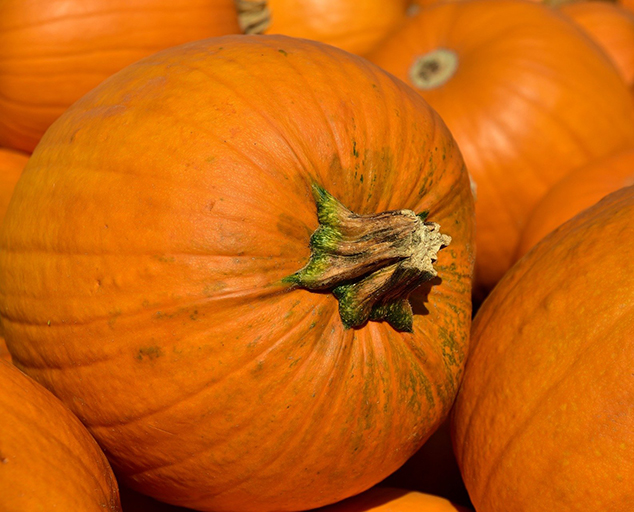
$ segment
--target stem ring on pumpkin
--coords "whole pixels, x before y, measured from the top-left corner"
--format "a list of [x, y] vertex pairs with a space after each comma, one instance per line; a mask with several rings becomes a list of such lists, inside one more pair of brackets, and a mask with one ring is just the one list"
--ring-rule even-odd
[[397, 330], [411, 332], [413, 327], [413, 312], [408, 299], [411, 292], [425, 282], [438, 276], [433, 264], [436, 260], [438, 251], [451, 243], [451, 237], [441, 233], [438, 223], [426, 222], [427, 212], [417, 214], [410, 210], [395, 210], [377, 214], [361, 215], [352, 212], [324, 189], [317, 185], [313, 185], [313, 193], [316, 201], [319, 226], [310, 238], [311, 255], [308, 263], [297, 272], [287, 277], [283, 281], [311, 291], [331, 291], [338, 300], [340, 317], [346, 328], [358, 327], [370, 320], [385, 320]]
[[412, 82], [417, 88], [425, 90], [433, 89], [442, 85], [448, 81], [455, 73], [458, 66], [458, 56], [454, 51], [444, 48], [438, 48], [423, 55], [416, 58], [409, 70], [409, 77]]

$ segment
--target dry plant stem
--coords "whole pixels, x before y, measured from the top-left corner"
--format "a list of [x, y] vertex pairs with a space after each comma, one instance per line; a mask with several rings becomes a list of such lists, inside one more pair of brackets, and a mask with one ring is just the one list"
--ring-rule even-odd
[[271, 16], [266, 0], [235, 0], [235, 3], [238, 15], [238, 22], [240, 27], [245, 34], [262, 34], [270, 26]]
[[398, 330], [412, 332], [413, 314], [408, 299], [411, 292], [423, 283], [435, 277], [437, 273], [433, 266], [439, 250], [451, 243], [451, 237], [440, 233], [440, 226], [432, 222], [426, 222], [427, 212], [417, 214], [410, 210], [398, 210], [370, 215], [359, 215], [352, 212], [321, 187], [314, 185], [313, 192], [316, 200], [319, 226], [310, 239], [311, 256], [307, 265], [293, 275], [287, 277], [284, 281], [312, 291], [331, 291], [338, 300], [341, 320], [347, 328], [361, 326], [369, 320], [385, 320]]

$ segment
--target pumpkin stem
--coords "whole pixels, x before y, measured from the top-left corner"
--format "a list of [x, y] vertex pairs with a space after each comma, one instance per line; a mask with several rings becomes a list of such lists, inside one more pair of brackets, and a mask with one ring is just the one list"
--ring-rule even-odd
[[438, 223], [426, 222], [428, 211], [417, 215], [412, 210], [398, 210], [368, 215], [359, 215], [352, 212], [325, 190], [317, 185], [313, 185], [313, 194], [316, 201], [319, 226], [310, 238], [311, 255], [307, 264], [297, 272], [285, 278], [285, 282], [313, 291], [331, 291], [338, 300], [340, 317], [346, 328], [361, 326], [369, 320], [385, 320], [397, 330], [411, 332], [413, 321], [412, 309], [408, 299], [411, 292], [423, 283], [435, 277], [437, 273], [433, 266], [439, 250], [449, 245], [452, 237], [440, 233]]
[[238, 22], [241, 29], [245, 34], [261, 34], [270, 26], [271, 18], [271, 14], [266, 0], [235, 0], [235, 4], [238, 16]]
[[417, 58], [409, 70], [409, 77], [412, 83], [419, 89], [427, 90], [435, 88], [440, 86], [447, 82], [454, 74], [458, 66], [458, 59], [457, 55], [454, 51], [443, 48], [439, 48]]

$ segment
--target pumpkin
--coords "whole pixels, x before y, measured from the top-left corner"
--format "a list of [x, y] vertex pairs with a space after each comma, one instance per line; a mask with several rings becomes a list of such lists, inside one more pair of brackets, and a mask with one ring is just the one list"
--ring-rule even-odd
[[457, 145], [441, 119], [417, 93], [367, 61], [325, 44], [281, 36], [241, 36], [214, 38], [166, 50], [122, 70], [73, 105], [45, 134], [18, 183], [0, 234], [0, 312], [13, 362], [56, 394], [78, 415], [101, 444], [124, 484], [162, 501], [201, 510], [301, 510], [326, 505], [368, 489], [404, 463], [445, 419], [452, 404], [464, 366], [470, 329], [474, 212], [468, 176]]
[[120, 511], [118, 488], [114, 475], [103, 453], [94, 440], [76, 417], [52, 394], [6, 361], [0, 360], [0, 414], [2, 418], [2, 427], [0, 431], [0, 492], [3, 512], [36, 512], [54, 510], [71, 510], [91, 512]]
[[591, 206], [610, 193], [624, 187], [634, 184], [634, 149], [629, 149], [615, 154], [582, 167], [570, 173], [548, 191], [531, 213], [521, 236], [516, 256], [517, 260], [547, 234], [581, 211]]
[[[28, 159], [28, 155], [20, 152], [4, 148], [0, 148], [0, 225], [5, 214], [15, 186]], [[11, 357], [6, 346], [5, 340], [0, 337], [0, 359], [10, 361]], [[3, 329], [0, 323], [0, 334]]]
[[0, 144], [31, 153], [47, 128], [67, 107], [110, 75], [139, 59], [162, 49], [189, 41], [239, 32], [236, 10], [232, 0], [185, 0], [175, 3], [169, 0], [66, 0], [58, 3], [45, 0], [7, 0], [0, 3], [0, 128]]
[[119, 487], [122, 512], [191, 512], [191, 509], [188, 509], [167, 504], [153, 499], [145, 495], [136, 492], [124, 486]]
[[609, 59], [575, 25], [553, 9], [537, 3], [512, 0], [468, 0], [459, 2], [445, 2], [423, 9], [367, 57], [413, 87], [437, 110], [456, 138], [476, 187], [477, 253], [475, 280], [476, 298], [485, 296], [513, 262], [520, 233], [532, 208], [551, 186], [573, 169], [618, 150], [632, 146], [634, 141], [633, 98]]
[[578, 1], [564, 4], [558, 9], [576, 23], [601, 47], [614, 63], [623, 78], [629, 86], [634, 85], [634, 13], [617, 4], [604, 1], [596, 0], [592, 1]]
[[598, 510], [626, 512], [634, 508], [634, 461], [632, 457], [634, 442], [634, 379], [631, 372], [634, 355], [634, 193], [633, 186], [619, 189], [550, 233], [510, 270], [484, 302], [474, 318], [471, 349], [463, 383], [453, 413], [453, 437], [455, 452], [468, 491], [477, 512], [520, 510], [527, 512], [559, 510]]
[[439, 512], [469, 512], [466, 508], [453, 504], [444, 498], [429, 494], [395, 488], [382, 488], [376, 487], [364, 493], [336, 504], [323, 508], [318, 512]]
[[281, 34], [315, 40], [333, 45], [353, 53], [362, 55], [368, 52], [405, 20], [409, 1], [405, 0], [236, 0], [240, 25], [243, 31], [248, 34]]

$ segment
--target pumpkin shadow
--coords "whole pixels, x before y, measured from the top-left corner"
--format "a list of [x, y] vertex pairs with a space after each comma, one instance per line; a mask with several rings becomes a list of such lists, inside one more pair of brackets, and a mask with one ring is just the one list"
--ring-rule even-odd
[[420, 315], [421, 316], [429, 315], [430, 313], [426, 305], [429, 301], [429, 295], [433, 287], [442, 284], [442, 278], [437, 276], [419, 286], [410, 296], [410, 302], [414, 316]]

